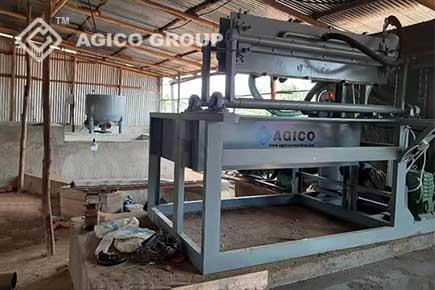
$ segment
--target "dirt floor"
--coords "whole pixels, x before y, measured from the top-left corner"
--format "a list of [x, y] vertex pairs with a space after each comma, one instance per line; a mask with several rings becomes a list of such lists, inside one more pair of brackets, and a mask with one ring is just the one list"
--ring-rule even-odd
[[[39, 241], [41, 237], [40, 218], [40, 198], [31, 196], [11, 194], [0, 194], [0, 241], [10, 250], [0, 247], [0, 272], [18, 271], [18, 290], [72, 290], [72, 284], [68, 270], [69, 250], [69, 229], [56, 229], [56, 245], [57, 249], [55, 257], [45, 257], [45, 244], [31, 245]], [[305, 237], [353, 230], [354, 226], [344, 223], [339, 223], [335, 220], [296, 206], [289, 207], [272, 207], [265, 209], [252, 209], [226, 212], [222, 219], [222, 226], [227, 234], [222, 237], [223, 243], [223, 249], [233, 249], [242, 246], [252, 246], [268, 242], [298, 239]], [[365, 290], [372, 289], [395, 290], [435, 290], [435, 248], [423, 250], [362, 267], [278, 288], [275, 290]], [[200, 220], [197, 216], [186, 219], [186, 228], [198, 242], [200, 225]], [[115, 266], [107, 272], [111, 279], [124, 276]], [[137, 275], [143, 278], [147, 276], [147, 266], [140, 266]], [[8, 242], [14, 229], [14, 242]], [[161, 274], [169, 270], [161, 268]], [[119, 285], [126, 285], [119, 279]], [[154, 280], [159, 277], [149, 277]]]
[[6, 251], [20, 248], [42, 242], [44, 238], [43, 232], [42, 219], [40, 211], [41, 203], [41, 199], [33, 195], [10, 193], [2, 193], [0, 196], [0, 253]]
[[71, 290], [72, 286], [67, 268], [69, 251], [69, 229], [60, 229], [55, 232], [56, 238], [57, 254], [53, 257], [44, 257], [45, 252], [44, 239], [44, 233], [40, 209], [41, 205], [41, 199], [36, 196], [24, 194], [8, 193], [0, 194], [0, 272], [18, 271], [18, 290]]
[[52, 257], [46, 257], [45, 244], [36, 245], [16, 250], [0, 253], [0, 272], [5, 272], [16, 271], [18, 275], [18, 290], [72, 290], [72, 285], [68, 271], [69, 241], [69, 229], [56, 230], [56, 255]]
[[373, 290], [435, 290], [435, 248], [428, 249], [414, 252], [380, 262], [325, 276], [297, 283], [290, 286], [278, 288], [274, 290]]
[[[224, 211], [222, 215], [221, 229], [221, 250], [230, 250], [295, 240], [357, 230], [357, 227], [349, 223], [343, 222], [323, 214], [295, 205], [287, 206], [275, 206], [263, 208], [240, 209], [233, 211]], [[185, 232], [193, 241], [199, 245], [201, 244], [201, 217], [198, 215], [186, 215], [185, 222]]]

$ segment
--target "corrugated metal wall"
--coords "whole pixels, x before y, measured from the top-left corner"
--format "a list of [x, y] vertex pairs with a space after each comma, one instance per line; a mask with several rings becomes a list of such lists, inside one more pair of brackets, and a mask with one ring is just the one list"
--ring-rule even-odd
[[[122, 94], [127, 97], [126, 126], [147, 126], [149, 122], [149, 113], [158, 111], [160, 98], [159, 79], [141, 74], [124, 70], [122, 74]], [[119, 68], [93, 63], [87, 63], [77, 60], [77, 66], [75, 96], [75, 125], [83, 124], [85, 120], [85, 95], [91, 93], [118, 94], [120, 73]], [[69, 103], [72, 93], [73, 63], [73, 57], [59, 52], [54, 52], [51, 57], [51, 88], [50, 92], [52, 104], [52, 122], [62, 124], [70, 124], [70, 108]], [[12, 48], [11, 39], [0, 38], [0, 121], [8, 121], [10, 117], [10, 111], [11, 101], [10, 97]], [[42, 64], [32, 62], [33, 77], [34, 77], [29, 107], [28, 122], [42, 122], [42, 101], [41, 97], [42, 75]], [[21, 49], [17, 49], [17, 53], [16, 104], [13, 121], [20, 121], [21, 111], [25, 84], [26, 66], [25, 58]]]

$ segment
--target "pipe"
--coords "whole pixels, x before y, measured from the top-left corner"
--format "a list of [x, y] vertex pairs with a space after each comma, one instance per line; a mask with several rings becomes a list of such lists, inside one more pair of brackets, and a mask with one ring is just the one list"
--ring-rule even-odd
[[[254, 99], [259, 100], [263, 100], [263, 98], [256, 86], [256, 80], [255, 82], [256, 77], [253, 75], [249, 75], [248, 82], [248, 86], [251, 93]], [[300, 115], [300, 113], [298, 112], [285, 112], [278, 110], [266, 110], [274, 116], [281, 117], [292, 117]]]
[[17, 274], [16, 272], [13, 272], [9, 273], [0, 273], [0, 290], [12, 290], [16, 289], [17, 281]]
[[322, 40], [326, 41], [330, 39], [343, 41], [350, 45], [350, 46], [359, 50], [371, 58], [380, 63], [384, 65], [394, 66], [398, 66], [402, 63], [397, 60], [393, 60], [378, 54], [374, 51], [372, 50], [368, 47], [354, 39], [344, 34], [338, 33], [324, 33], [326, 34], [322, 35]]
[[[333, 44], [329, 43], [321, 45], [316, 45], [316, 43], [310, 42], [301, 43], [294, 41], [291, 42], [284, 38], [280, 39], [271, 37], [257, 37], [242, 35], [235, 38], [237, 40], [251, 44], [255, 46], [250, 49], [251, 53], [256, 51], [260, 52], [270, 53], [270, 50], [264, 50], [254, 47], [257, 46], [264, 46], [277, 49], [284, 49], [289, 51], [290, 55], [294, 55], [290, 51], [300, 51], [318, 54], [322, 60], [325, 54], [341, 58], [340, 61], [346, 61], [353, 64], [355, 62], [348, 59], [352, 59], [366, 60], [367, 56], [362, 52], [353, 50], [352, 48], [338, 42]], [[318, 42], [319, 38], [315, 40]]]
[[231, 108], [261, 109], [272, 110], [285, 110], [308, 111], [338, 112], [365, 113], [399, 114], [404, 112], [402, 109], [389, 106], [371, 105], [349, 104], [320, 103], [316, 102], [293, 101], [283, 100], [267, 100], [245, 99], [235, 99], [232, 102], [226, 103], [226, 107]]
[[[211, 43], [209, 43], [209, 44], [203, 47], [202, 50], [202, 70], [201, 74], [202, 80], [202, 85], [201, 96], [202, 102], [206, 104], [208, 101], [210, 94], [210, 78], [211, 56]], [[178, 81], [180, 84], [180, 79]]]

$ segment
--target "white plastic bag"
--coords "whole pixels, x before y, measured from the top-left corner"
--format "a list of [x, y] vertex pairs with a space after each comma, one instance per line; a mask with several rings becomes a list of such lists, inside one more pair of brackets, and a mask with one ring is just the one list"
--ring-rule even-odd
[[132, 217], [128, 218], [124, 218], [111, 221], [102, 223], [94, 227], [94, 230], [96, 234], [97, 238], [98, 238], [102, 239], [107, 233], [115, 231], [121, 228], [129, 227], [138, 228], [139, 226], [139, 220], [135, 217]]
[[114, 237], [115, 241], [114, 246], [117, 250], [123, 253], [131, 253], [135, 251], [141, 246], [142, 242], [146, 240], [152, 236], [156, 232], [150, 229], [140, 228], [136, 228], [128, 227], [126, 228], [120, 229], [114, 232]]
[[142, 242], [151, 237], [156, 232], [152, 230], [144, 228], [139, 228], [139, 222], [137, 218], [134, 217], [130, 218], [125, 218], [103, 223], [100, 224], [94, 227], [97, 238], [102, 238], [94, 254], [97, 255], [101, 252], [107, 253], [114, 240], [114, 245], [117, 250], [124, 253], [131, 253], [141, 246]]

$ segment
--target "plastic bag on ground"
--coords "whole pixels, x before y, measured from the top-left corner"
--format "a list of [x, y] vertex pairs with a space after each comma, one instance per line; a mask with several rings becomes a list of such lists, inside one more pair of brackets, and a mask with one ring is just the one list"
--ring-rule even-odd
[[142, 243], [153, 235], [155, 231], [149, 229], [143, 228], [133, 228], [123, 228], [118, 230], [114, 232], [114, 237], [115, 241], [114, 246], [117, 250], [123, 253], [131, 253], [136, 251], [140, 247]]
[[129, 227], [138, 228], [139, 226], [139, 220], [135, 217], [131, 217], [129, 218], [124, 218], [111, 221], [102, 223], [94, 227], [94, 230], [96, 234], [97, 238], [102, 239], [106, 234], [117, 230], [121, 228]]

